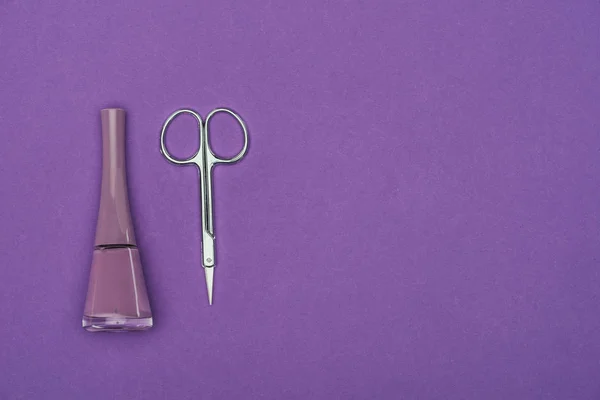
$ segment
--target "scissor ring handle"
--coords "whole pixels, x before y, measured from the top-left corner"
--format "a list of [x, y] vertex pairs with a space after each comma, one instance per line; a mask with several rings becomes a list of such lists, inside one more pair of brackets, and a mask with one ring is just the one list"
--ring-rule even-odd
[[[169, 161], [174, 164], [181, 165], [195, 163], [194, 160], [199, 154], [201, 149], [202, 143], [201, 144], [202, 136], [203, 124], [202, 117], [196, 112], [190, 109], [179, 109], [171, 114], [167, 119], [163, 125], [160, 136], [160, 148], [161, 152], [165, 157]], [[197, 119], [200, 132], [200, 141], [199, 146], [197, 150], [192, 156], [188, 158], [183, 160], [175, 157], [170, 154], [167, 148], [165, 141], [165, 137], [167, 129], [170, 124], [175, 118], [182, 114], [190, 114]]]
[[[246, 126], [243, 120], [237, 113], [230, 109], [226, 108], [217, 108], [212, 111], [207, 115], [205, 125], [206, 134], [207, 148], [213, 158], [213, 163], [234, 163], [240, 160], [244, 156], [247, 151], [248, 145], [248, 131]], [[222, 158], [214, 154], [211, 147], [208, 143], [208, 127], [210, 119], [216, 114], [221, 112], [225, 113], [235, 118], [238, 123], [241, 127], [243, 132], [244, 138], [244, 143], [242, 148], [238, 154], [230, 158]]]

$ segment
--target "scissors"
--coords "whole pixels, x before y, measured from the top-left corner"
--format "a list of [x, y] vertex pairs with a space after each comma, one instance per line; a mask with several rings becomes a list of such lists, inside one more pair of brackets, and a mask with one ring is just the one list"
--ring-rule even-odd
[[[212, 177], [212, 168], [218, 164], [232, 164], [243, 158], [247, 151], [248, 145], [248, 131], [246, 125], [238, 114], [231, 109], [223, 108], [217, 108], [210, 112], [204, 122], [200, 114], [190, 109], [180, 109], [171, 114], [163, 124], [160, 136], [160, 149], [165, 158], [172, 163], [178, 165], [196, 165], [199, 171], [202, 222], [202, 265], [204, 269], [209, 302], [212, 306], [215, 259], [215, 242], [213, 218]], [[238, 154], [230, 158], [222, 158], [216, 155], [211, 148], [208, 138], [208, 129], [210, 118], [219, 113], [224, 113], [233, 116], [242, 129], [244, 137], [244, 145]], [[170, 123], [178, 116], [184, 114], [189, 114], [195, 117], [198, 123], [199, 135], [199, 147], [194, 155], [187, 159], [180, 159], [173, 156], [168, 152], [165, 141], [165, 134]]]

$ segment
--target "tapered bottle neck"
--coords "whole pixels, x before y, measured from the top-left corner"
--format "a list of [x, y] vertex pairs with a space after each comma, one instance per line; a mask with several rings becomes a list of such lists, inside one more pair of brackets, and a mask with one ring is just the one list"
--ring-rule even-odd
[[136, 245], [134, 231], [130, 211], [128, 195], [125, 144], [125, 109], [110, 108], [101, 110], [102, 138], [102, 177], [100, 203], [96, 231], [95, 246], [118, 245]]

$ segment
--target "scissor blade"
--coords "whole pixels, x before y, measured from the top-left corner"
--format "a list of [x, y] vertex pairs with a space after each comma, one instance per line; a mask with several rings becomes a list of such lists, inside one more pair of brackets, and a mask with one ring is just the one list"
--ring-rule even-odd
[[214, 272], [214, 267], [205, 267], [204, 269], [205, 273], [205, 277], [207, 290], [208, 295], [209, 305], [212, 305], [213, 290]]

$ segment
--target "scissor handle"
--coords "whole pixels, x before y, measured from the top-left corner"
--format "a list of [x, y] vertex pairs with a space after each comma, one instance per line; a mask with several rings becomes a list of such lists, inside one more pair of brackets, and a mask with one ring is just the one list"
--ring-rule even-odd
[[[200, 153], [202, 142], [201, 144], [202, 139], [203, 123], [202, 118], [199, 114], [192, 110], [188, 109], [179, 109], [171, 114], [167, 119], [163, 125], [160, 136], [160, 148], [162, 153], [168, 161], [174, 164], [181, 165], [195, 163], [193, 164], [198, 164], [195, 160]], [[170, 154], [167, 148], [165, 141], [165, 137], [167, 129], [171, 122], [178, 116], [185, 113], [190, 114], [196, 118], [198, 122], [199, 133], [200, 141], [199, 146], [196, 152], [190, 157], [186, 159], [180, 159]]]
[[[212, 163], [234, 163], [240, 160], [244, 156], [247, 151], [248, 145], [248, 131], [246, 126], [243, 120], [237, 113], [230, 109], [226, 108], [217, 108], [212, 111], [207, 115], [205, 125], [206, 142], [206, 146], [208, 151], [212, 157]], [[225, 113], [235, 118], [238, 123], [241, 127], [243, 132], [244, 138], [244, 143], [242, 148], [238, 154], [230, 158], [222, 158], [216, 155], [213, 151], [209, 143], [208, 136], [208, 128], [210, 119], [216, 114], [221, 112]]]

